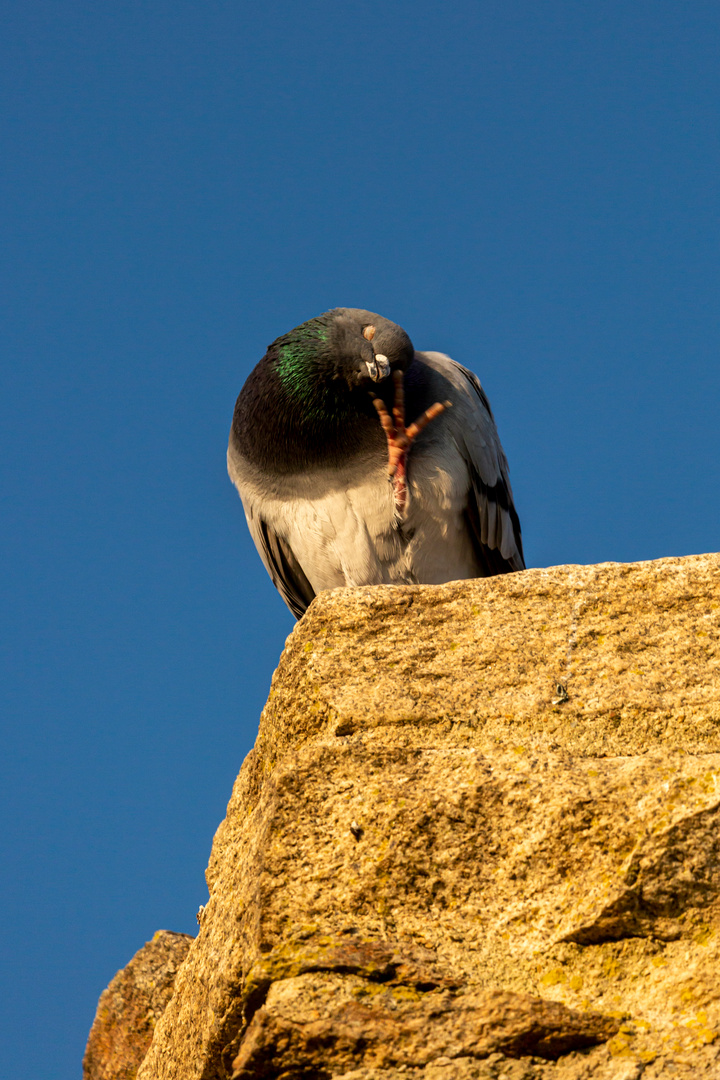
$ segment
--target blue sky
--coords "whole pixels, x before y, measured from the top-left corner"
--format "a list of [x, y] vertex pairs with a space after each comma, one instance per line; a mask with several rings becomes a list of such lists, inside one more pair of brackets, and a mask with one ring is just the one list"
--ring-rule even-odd
[[510, 464], [529, 566], [636, 560], [717, 550], [720, 515], [718, 315], [720, 10], [715, 2], [392, 2], [123, 2], [103, 4], [24, 1], [0, 4], [2, 247], [2, 691], [2, 861], [4, 1066], [12, 1077], [75, 1078], [100, 990], [157, 928], [194, 932], [211, 840], [255, 731], [274, 667], [293, 621], [264, 574], [224, 467], [233, 399], [269, 341], [299, 322], [335, 305], [373, 309], [404, 325], [417, 347], [444, 350], [479, 373], [493, 405]]

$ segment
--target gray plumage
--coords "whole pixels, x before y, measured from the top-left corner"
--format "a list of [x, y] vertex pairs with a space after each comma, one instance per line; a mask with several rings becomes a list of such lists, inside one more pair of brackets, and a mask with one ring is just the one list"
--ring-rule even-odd
[[[489, 403], [476, 376], [441, 352], [415, 352], [404, 330], [378, 315], [358, 309], [335, 309], [276, 340], [250, 376], [237, 401], [228, 451], [228, 471], [241, 496], [250, 532], [270, 577], [298, 619], [315, 594], [325, 589], [349, 585], [439, 583], [524, 569], [520, 524], [513, 503], [507, 464]], [[398, 480], [388, 476], [388, 444], [376, 409], [393, 410], [393, 371], [402, 371], [407, 416], [413, 421], [437, 401], [447, 407], [427, 424], [406, 451], [406, 494], [398, 496]]]

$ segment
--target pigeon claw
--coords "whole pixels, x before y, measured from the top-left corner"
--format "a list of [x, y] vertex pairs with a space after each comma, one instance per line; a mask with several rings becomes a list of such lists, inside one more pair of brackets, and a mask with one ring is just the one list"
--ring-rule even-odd
[[404, 384], [402, 372], [397, 370], [393, 372], [394, 392], [394, 402], [391, 416], [381, 399], [373, 395], [373, 401], [388, 442], [388, 476], [393, 482], [396, 511], [402, 519], [407, 506], [408, 495], [406, 477], [407, 455], [414, 440], [431, 421], [452, 405], [450, 401], [433, 403], [419, 418], [406, 428], [405, 421]]

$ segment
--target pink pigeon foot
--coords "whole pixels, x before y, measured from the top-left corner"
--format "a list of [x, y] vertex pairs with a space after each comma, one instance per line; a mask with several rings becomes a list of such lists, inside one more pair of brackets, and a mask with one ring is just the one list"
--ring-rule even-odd
[[436, 402], [431, 406], [414, 422], [406, 429], [405, 424], [404, 389], [403, 373], [396, 369], [393, 373], [394, 391], [394, 403], [391, 417], [381, 399], [373, 395], [373, 401], [388, 442], [388, 476], [393, 479], [395, 504], [401, 519], [404, 515], [407, 504], [407, 486], [406, 479], [407, 455], [414, 440], [431, 421], [451, 406], [451, 402]]

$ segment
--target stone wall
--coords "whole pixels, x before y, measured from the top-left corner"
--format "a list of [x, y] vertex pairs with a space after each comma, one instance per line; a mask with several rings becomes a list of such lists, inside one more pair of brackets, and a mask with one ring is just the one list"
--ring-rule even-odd
[[163, 1013], [172, 995], [177, 970], [184, 960], [193, 939], [189, 936], [160, 930], [135, 955], [127, 966], [118, 972], [100, 998], [95, 1019], [89, 1037], [83, 1063], [83, 1080], [134, 1080], [151, 1043], [156, 1023]]
[[507, 1078], [626, 1080], [636, 1077], [720, 1078], [720, 556], [710, 555], [626, 565], [568, 566], [440, 586], [338, 590], [320, 595], [288, 640], [260, 724], [258, 740], [242, 767], [208, 867], [209, 903], [137, 1080], [202, 1080], [312, 1077], [324, 1080]]

